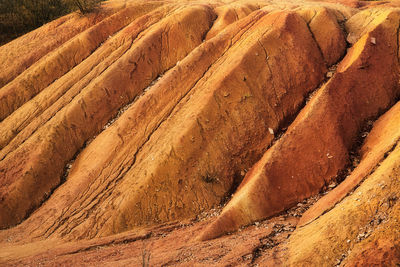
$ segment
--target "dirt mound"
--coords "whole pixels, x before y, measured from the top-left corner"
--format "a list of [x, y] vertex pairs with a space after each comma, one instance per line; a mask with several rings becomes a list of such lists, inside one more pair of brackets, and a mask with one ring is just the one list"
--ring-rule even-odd
[[[93, 256], [90, 261], [99, 261], [93, 248], [116, 246], [128, 255], [110, 259], [109, 264], [140, 264], [150, 260], [148, 253], [153, 254], [152, 264], [268, 264], [297, 266], [310, 265], [322, 266], [340, 264], [359, 266], [383, 261], [394, 265], [399, 256], [397, 176], [400, 106], [396, 103], [399, 96], [399, 41], [400, 13], [395, 3], [262, 1], [116, 1], [107, 1], [96, 13], [86, 16], [68, 15], [0, 47], [0, 57], [5, 63], [0, 70], [0, 216], [0, 241], [5, 246], [0, 256], [5, 264], [35, 264], [43, 260], [47, 264], [84, 264], [79, 257], [73, 260], [69, 255]], [[140, 244], [151, 242], [151, 249], [140, 250]], [[124, 243], [134, 248], [134, 253], [121, 248]], [[213, 260], [206, 257], [212, 248], [216, 251]], [[195, 250], [200, 251], [197, 256], [181, 256]], [[243, 246], [235, 247], [238, 240], [243, 240]], [[235, 234], [211, 240], [231, 232]], [[173, 248], [183, 254], [170, 253]], [[174, 245], [165, 245], [175, 239]]]

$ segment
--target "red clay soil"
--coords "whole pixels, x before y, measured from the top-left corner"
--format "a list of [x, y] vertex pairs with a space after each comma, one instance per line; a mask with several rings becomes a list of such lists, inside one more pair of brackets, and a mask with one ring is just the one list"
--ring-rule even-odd
[[[318, 193], [324, 185], [331, 182], [348, 161], [348, 153], [353, 146], [360, 128], [367, 119], [376, 117], [380, 111], [386, 109], [392, 105], [399, 94], [397, 82], [399, 78], [398, 72], [399, 68], [397, 54], [397, 29], [399, 25], [399, 15], [394, 12], [386, 12], [383, 23], [379, 23], [374, 29], [365, 34], [350, 50], [338, 66], [335, 75], [325, 84], [316, 93], [290, 126], [284, 136], [272, 147], [266, 152], [262, 158], [249, 172], [233, 197], [214, 224], [210, 226], [200, 238], [205, 239], [212, 238], [224, 233], [232, 231], [253, 221], [271, 216], [292, 206], [303, 199]], [[370, 40], [381, 40], [377, 43]], [[380, 16], [375, 20], [383, 20]], [[314, 166], [318, 161], [318, 169]]]
[[0, 256], [10, 260], [2, 262], [8, 266], [19, 266], [26, 265], [30, 266], [79, 265], [91, 265], [120, 266], [124, 265], [135, 266], [141, 266], [144, 262], [150, 266], [174, 266], [178, 265], [191, 266], [219, 265], [224, 266], [251, 265], [260, 264], [260, 255], [267, 256], [270, 264], [282, 264], [281, 259], [273, 256], [280, 254], [279, 244], [284, 244], [295, 228], [298, 217], [315, 199], [270, 220], [261, 221], [242, 229], [237, 233], [206, 242], [195, 240], [195, 233], [201, 232], [205, 226], [214, 220], [216, 215], [220, 212], [220, 207], [199, 215], [197, 219], [171, 222], [150, 228], [131, 231], [116, 235], [84, 241], [76, 242], [41, 241], [23, 245], [5, 245], [0, 253]]
[[399, 201], [400, 140], [399, 67], [399, 42], [400, 14], [398, 2], [329, 1], [321, 2], [248, 0], [244, 1], [174, 1], [109, 0], [97, 12], [83, 16], [75, 13], [61, 18], [0, 47], [0, 175], [0, 265], [9, 266], [63, 265], [202, 266], [206, 265], [241, 266], [363, 266], [378, 265], [393, 266], [400, 263], [400, 206]]
[[[44, 122], [27, 140], [10, 153], [6, 154], [0, 164], [0, 172], [3, 176], [1, 187], [9, 190], [2, 190], [0, 197], [4, 200], [0, 204], [0, 226], [12, 225], [19, 222], [44, 200], [49, 192], [61, 182], [64, 167], [89, 138], [96, 134], [118, 110], [122, 106], [133, 100], [155, 78], [184, 56], [192, 49], [201, 42], [205, 31], [213, 19], [209, 9], [204, 7], [188, 7], [174, 12], [174, 16], [167, 16], [154, 27], [150, 27], [145, 35], [131, 46], [129, 50], [110, 67], [85, 88], [49, 120]], [[189, 38], [190, 42], [183, 42], [187, 46], [181, 46], [172, 53], [163, 54], [161, 51], [162, 47], [169, 47], [175, 42], [179, 42], [180, 38]], [[165, 37], [163, 42], [163, 37], [166, 33], [164, 27], [168, 27], [172, 38]], [[193, 26], [185, 31], [178, 29], [179, 25]], [[197, 27], [196, 22], [205, 25], [203, 29]], [[137, 59], [141, 64], [137, 64], [131, 59]], [[148, 44], [153, 44], [149, 48]]]

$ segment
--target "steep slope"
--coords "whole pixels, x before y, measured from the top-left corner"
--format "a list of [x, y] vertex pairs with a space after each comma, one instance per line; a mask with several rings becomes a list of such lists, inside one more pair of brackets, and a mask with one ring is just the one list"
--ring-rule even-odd
[[[383, 131], [380, 127], [384, 120], [394, 113], [398, 116], [398, 105], [375, 124], [368, 144], [372, 138], [378, 137], [381, 145], [387, 143], [386, 150], [386, 157], [373, 164], [374, 169], [365, 177], [365, 181], [353, 191], [348, 190], [349, 195], [336, 205], [328, 212], [309, 224], [300, 228], [293, 234], [289, 247], [290, 251], [291, 265], [295, 266], [311, 264], [322, 266], [329, 266], [343, 262], [343, 266], [362, 266], [376, 264], [388, 266], [393, 266], [399, 263], [398, 244], [399, 236], [399, 207], [398, 198], [399, 190], [398, 185], [399, 161], [398, 130], [390, 132]], [[369, 161], [367, 158], [362, 160], [358, 168], [365, 169], [363, 162]], [[337, 194], [333, 190], [328, 196]], [[390, 122], [395, 124], [397, 119]], [[364, 170], [368, 172], [369, 168]]]
[[38, 29], [21, 37], [16, 41], [11, 42], [1, 47], [0, 52], [0, 57], [2, 64], [0, 67], [0, 86], [2, 87], [15, 78], [45, 55], [65, 43], [73, 37], [82, 32], [118, 11], [117, 7], [108, 5], [103, 7], [102, 12], [97, 14], [92, 14], [83, 17], [76, 13], [68, 15], [49, 23]]
[[[17, 148], [4, 156], [0, 164], [0, 173], [3, 177], [2, 182], [2, 202], [0, 206], [0, 223], [2, 227], [20, 222], [34, 208], [44, 199], [48, 192], [60, 183], [64, 167], [87, 140], [100, 130], [120, 107], [132, 101], [158, 75], [162, 73], [181, 59], [192, 49], [200, 43], [212, 20], [211, 10], [204, 7], [189, 7], [178, 9], [173, 16], [168, 16], [149, 29], [131, 46], [129, 50], [101, 75], [97, 77], [66, 105], [45, 123]], [[183, 37], [185, 46], [176, 46], [173, 42], [179, 42]], [[169, 47], [177, 47], [173, 52], [168, 52]], [[185, 25], [185, 30], [180, 29], [178, 25]], [[203, 28], [197, 28], [198, 24], [203, 25]], [[165, 28], [170, 28], [166, 33]]]
[[317, 193], [327, 184], [331, 182], [348, 161], [348, 152], [352, 147], [359, 131], [365, 121], [378, 115], [380, 111], [388, 108], [399, 95], [398, 84], [399, 65], [397, 55], [397, 29], [399, 25], [399, 13], [389, 11], [375, 18], [380, 22], [372, 22], [378, 26], [363, 35], [360, 39], [351, 49], [339, 65], [336, 73], [312, 98], [279, 141], [265, 153], [261, 160], [257, 162], [247, 175], [238, 190], [215, 223], [203, 234], [202, 239], [211, 238], [236, 229], [241, 226], [278, 213], [300, 201]]
[[[110, 265], [145, 264], [149, 253], [138, 248], [151, 242], [152, 265], [206, 264], [237, 265], [245, 264], [307, 266], [398, 264], [399, 252], [398, 213], [399, 118], [399, 41], [400, 15], [398, 3], [345, 1], [341, 3], [285, 1], [173, 1], [110, 0], [95, 13], [82, 16], [70, 14], [0, 47], [0, 58], [5, 63], [0, 68], [0, 232], [0, 265], [36, 265], [44, 259], [47, 264], [83, 265], [88, 256], [93, 263], [106, 262]], [[103, 257], [97, 250], [102, 247], [111, 254]]]

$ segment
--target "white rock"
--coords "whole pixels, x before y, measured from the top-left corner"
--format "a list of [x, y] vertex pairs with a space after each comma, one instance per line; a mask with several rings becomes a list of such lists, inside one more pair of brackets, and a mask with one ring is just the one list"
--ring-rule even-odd
[[274, 130], [272, 128], [268, 128], [270, 134], [273, 135], [274, 135]]

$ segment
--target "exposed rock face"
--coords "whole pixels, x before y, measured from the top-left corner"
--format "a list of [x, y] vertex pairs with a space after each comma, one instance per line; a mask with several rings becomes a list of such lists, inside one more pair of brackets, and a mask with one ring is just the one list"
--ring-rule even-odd
[[[338, 3], [251, 1], [218, 1], [109, 1], [96, 13], [85, 17], [72, 14], [50, 23], [0, 48], [0, 57], [5, 63], [0, 68], [0, 217], [0, 242], [11, 242], [0, 256], [10, 263], [32, 242], [43, 242], [43, 249], [31, 250], [30, 257], [55, 244], [62, 246], [53, 251], [59, 256], [70, 248], [62, 242], [86, 239], [78, 252], [117, 240], [143, 240], [151, 237], [144, 229], [158, 229], [156, 225], [193, 218], [228, 201], [218, 216], [200, 226], [183, 245], [179, 242], [170, 246], [200, 246], [209, 240], [238, 230], [247, 225], [275, 216], [324, 191], [329, 184], [342, 182], [308, 209], [298, 222], [294, 215], [289, 226], [274, 225], [265, 237], [251, 236], [262, 243], [250, 253], [251, 263], [328, 266], [336, 264], [362, 266], [383, 262], [388, 265], [398, 263], [399, 251], [398, 165], [400, 105], [396, 103], [399, 97], [399, 43], [400, 12], [394, 3], [369, 6], [361, 2]], [[261, 254], [279, 244], [272, 262]], [[293, 234], [280, 239], [280, 233], [293, 231], [292, 223], [298, 227]], [[163, 258], [157, 258], [155, 266], [165, 263]], [[369, 134], [363, 130], [373, 127]]]
[[[261, 159], [248, 173], [237, 192], [225, 208], [220, 217], [209, 229], [202, 238], [214, 237], [221, 231], [225, 233], [252, 222], [278, 213], [307, 197], [317, 193], [325, 184], [330, 182], [348, 162], [348, 153], [354, 144], [358, 131], [367, 119], [376, 117], [380, 111], [386, 109], [392, 105], [399, 94], [398, 81], [399, 66], [397, 56], [397, 34], [396, 30], [399, 26], [398, 14], [393, 11], [383, 15], [386, 19], [361, 37], [338, 66], [336, 74], [325, 84], [319, 89], [279, 141], [267, 151]], [[381, 39], [381, 43], [375, 43], [371, 40]], [[376, 19], [382, 20], [380, 16]]]

